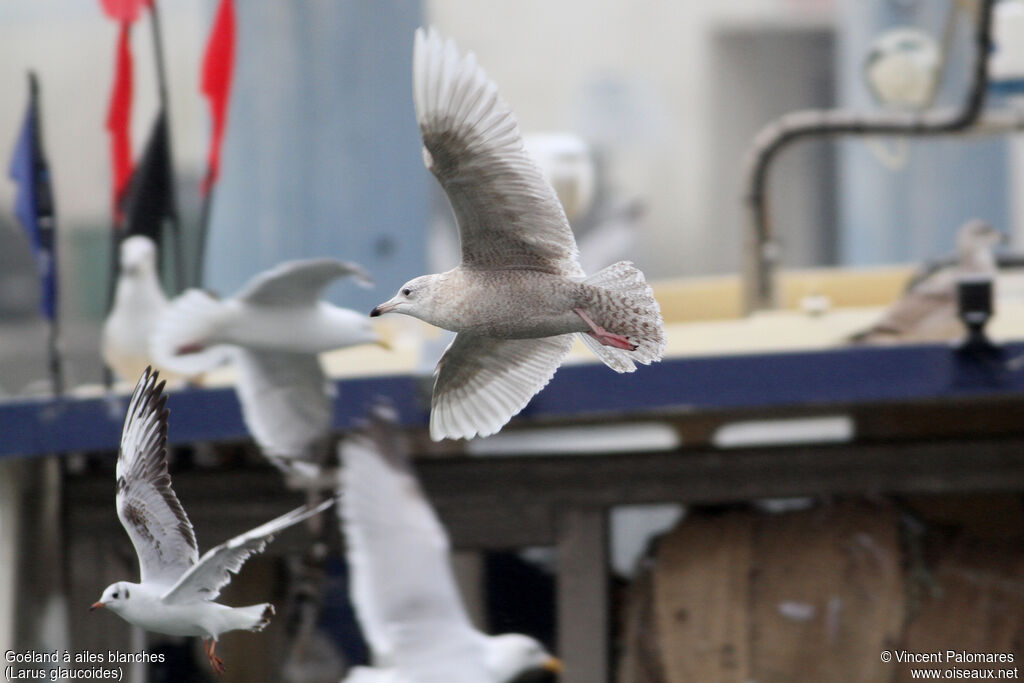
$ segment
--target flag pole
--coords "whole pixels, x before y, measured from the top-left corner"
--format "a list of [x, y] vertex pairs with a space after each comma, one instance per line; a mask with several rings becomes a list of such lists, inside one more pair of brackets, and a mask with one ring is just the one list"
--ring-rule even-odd
[[[157, 0], [151, 0], [150, 5], [151, 15], [150, 23], [154, 50], [159, 102], [166, 118], [167, 142], [167, 153], [170, 169], [174, 168], [171, 148], [170, 117], [166, 71], [163, 55], [163, 44]], [[169, 217], [174, 240], [175, 282], [175, 292], [180, 293], [185, 287], [185, 270], [183, 241], [173, 171], [169, 179], [169, 193], [168, 204], [170, 208]]]
[[202, 285], [216, 184], [219, 176], [221, 148], [223, 144], [230, 99], [230, 91], [234, 68], [236, 33], [235, 9], [233, 0], [220, 0], [214, 16], [201, 67], [200, 90], [209, 101], [211, 123], [206, 172], [201, 184], [201, 210], [195, 255], [197, 271], [194, 280], [197, 287]]
[[[131, 43], [131, 29], [136, 17], [124, 15], [114, 16], [120, 23], [115, 57], [115, 70], [105, 127], [111, 137], [112, 179], [113, 183], [111, 225], [109, 242], [108, 271], [104, 318], [108, 317], [113, 309], [120, 266], [120, 244], [124, 228], [122, 209], [123, 196], [133, 173], [130, 134], [134, 71]], [[103, 367], [103, 383], [108, 392], [113, 388], [113, 370], [104, 362]]]
[[63, 368], [60, 353], [60, 330], [58, 318], [56, 314], [50, 322], [48, 340], [49, 366], [53, 393], [56, 398], [62, 397], [64, 392]]
[[[107, 293], [104, 319], [109, 316], [113, 308], [115, 294], [120, 264], [119, 253], [120, 242], [119, 237], [122, 227], [116, 217], [112, 221], [110, 244], [110, 251], [107, 287]], [[103, 367], [103, 386], [108, 393], [112, 390], [114, 379], [112, 368], [104, 360]]]
[[59, 297], [56, 290], [59, 285], [56, 277], [57, 226], [55, 205], [49, 175], [49, 166], [43, 151], [42, 116], [42, 107], [40, 102], [38, 81], [34, 72], [29, 71], [28, 75], [30, 95], [30, 99], [35, 110], [34, 135], [37, 154], [33, 160], [33, 187], [29, 190], [33, 193], [39, 238], [46, 256], [51, 273], [44, 286], [54, 290], [48, 294], [44, 291], [44, 300], [49, 297], [50, 303], [48, 337], [48, 361], [52, 394], [59, 399], [64, 393], [63, 371], [59, 348]]
[[212, 185], [202, 198], [199, 227], [198, 242], [196, 253], [196, 272], [192, 282], [195, 287], [202, 287], [208, 231], [211, 219], [213, 197], [215, 190]]

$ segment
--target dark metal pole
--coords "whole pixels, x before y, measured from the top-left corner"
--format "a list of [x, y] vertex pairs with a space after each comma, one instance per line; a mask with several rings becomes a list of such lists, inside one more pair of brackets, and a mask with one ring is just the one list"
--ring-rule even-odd
[[205, 258], [209, 228], [212, 212], [213, 197], [215, 192], [215, 186], [211, 185], [202, 199], [199, 225], [198, 242], [196, 253], [196, 271], [193, 280], [193, 285], [201, 288], [204, 274]]
[[170, 214], [169, 218], [174, 241], [175, 279], [175, 292], [181, 292], [185, 286], [185, 270], [183, 238], [176, 194], [173, 170], [173, 159], [169, 104], [166, 71], [163, 55], [163, 44], [157, 0], [152, 0], [151, 9], [151, 26], [157, 76], [158, 92], [160, 105], [166, 119], [168, 163], [172, 170], [169, 176], [169, 198]]

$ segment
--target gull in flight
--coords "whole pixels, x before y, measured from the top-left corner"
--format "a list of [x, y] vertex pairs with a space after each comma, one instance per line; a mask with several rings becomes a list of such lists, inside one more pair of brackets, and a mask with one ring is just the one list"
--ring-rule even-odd
[[851, 336], [849, 340], [855, 343], [872, 344], [934, 342], [954, 340], [963, 337], [965, 329], [958, 315], [958, 281], [970, 277], [988, 277], [994, 281], [997, 274], [997, 267], [993, 249], [1005, 240], [1005, 235], [982, 220], [974, 219], [964, 224], [957, 233], [957, 260], [952, 266], [930, 269], [915, 276], [901, 297], [890, 306], [879, 321], [869, 328]]
[[179, 636], [200, 636], [205, 640], [207, 656], [214, 671], [221, 675], [225, 667], [214, 651], [218, 637], [226, 631], [239, 630], [261, 631], [269, 622], [275, 608], [269, 603], [233, 608], [213, 602], [230, 580], [230, 573], [237, 573], [251, 555], [262, 551], [275, 534], [324, 510], [334, 502], [331, 498], [317, 506], [305, 505], [211, 549], [200, 558], [192, 525], [172, 488], [168, 472], [166, 447], [168, 414], [163, 380], [158, 382], [158, 373], [147, 368], [136, 386], [129, 403], [116, 466], [116, 506], [118, 517], [128, 534], [139, 558], [140, 582], [119, 581], [107, 587], [90, 609], [107, 608], [130, 623], [150, 631]]
[[417, 29], [414, 47], [414, 99], [426, 167], [438, 178], [454, 210], [461, 241], [461, 264], [448, 272], [417, 277], [403, 285], [395, 296], [372, 310], [371, 317], [396, 311], [458, 333], [437, 364], [431, 409], [430, 433], [433, 440], [493, 435], [549, 382], [571, 347], [576, 333], [600, 360], [617, 372], [633, 372], [636, 362], [647, 364], [661, 359], [666, 340], [660, 308], [642, 274], [633, 264], [622, 260], [588, 277], [580, 266], [575, 239], [553, 189], [526, 152], [515, 116], [471, 53], [462, 55], [451, 40], [444, 40], [435, 29]]
[[335, 306], [321, 299], [325, 288], [340, 277], [353, 276], [359, 284], [370, 285], [370, 278], [359, 265], [326, 258], [285, 262], [256, 276], [233, 297], [222, 301], [202, 290], [191, 289], [172, 301], [158, 323], [151, 340], [153, 355], [159, 364], [177, 371], [195, 370], [204, 363], [207, 349], [227, 347], [237, 372], [236, 388], [245, 423], [266, 457], [283, 471], [312, 478], [320, 471], [315, 462], [320, 444], [330, 431], [334, 388], [322, 369], [318, 353], [368, 343], [384, 344], [364, 314]]
[[355, 667], [342, 683], [508, 683], [526, 672], [542, 669], [558, 673], [562, 666], [537, 640], [522, 634], [487, 635], [473, 628], [461, 600], [450, 564], [449, 538], [414, 474], [409, 457], [389, 411], [378, 406], [369, 424], [344, 440], [340, 447], [339, 511], [351, 580], [350, 593], [362, 631], [372, 650], [374, 667]]

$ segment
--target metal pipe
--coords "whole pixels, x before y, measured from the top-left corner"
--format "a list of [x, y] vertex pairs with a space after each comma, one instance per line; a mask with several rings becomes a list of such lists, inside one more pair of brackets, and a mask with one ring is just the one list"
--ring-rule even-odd
[[744, 265], [744, 305], [747, 312], [773, 308], [777, 305], [774, 273], [779, 257], [779, 250], [773, 239], [766, 194], [768, 170], [780, 151], [792, 143], [808, 137], [833, 137], [843, 135], [868, 136], [928, 136], [958, 134], [967, 131], [978, 121], [982, 111], [988, 82], [988, 62], [991, 44], [992, 11], [995, 0], [980, 0], [975, 26], [975, 61], [972, 82], [963, 106], [958, 109], [940, 109], [921, 112], [874, 112], [862, 113], [845, 110], [807, 110], [790, 113], [767, 125], [755, 137], [744, 163], [745, 191], [743, 196], [748, 234], [745, 244]]

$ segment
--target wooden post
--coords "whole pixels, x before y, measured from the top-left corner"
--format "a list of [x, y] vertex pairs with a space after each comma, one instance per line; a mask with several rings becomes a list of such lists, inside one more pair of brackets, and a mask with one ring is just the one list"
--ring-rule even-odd
[[18, 591], [16, 564], [19, 560], [19, 533], [21, 501], [21, 473], [24, 461], [12, 458], [7, 458], [0, 462], [0, 649], [5, 651], [15, 649], [15, 616], [14, 601]]
[[[62, 476], [60, 459], [55, 455], [26, 464], [22, 470], [21, 487], [21, 509], [19, 517], [17, 575], [14, 639], [16, 649], [43, 651], [68, 648], [68, 624], [62, 513]], [[56, 666], [48, 665], [47, 670]]]
[[560, 679], [563, 683], [607, 683], [609, 670], [609, 643], [607, 517], [606, 509], [585, 507], [568, 509], [564, 512], [559, 524], [558, 551], [558, 652], [567, 667]]
[[479, 629], [489, 632], [483, 589], [484, 577], [484, 565], [482, 552], [477, 550], [455, 550], [452, 554], [452, 567], [464, 604], [472, 622]]

